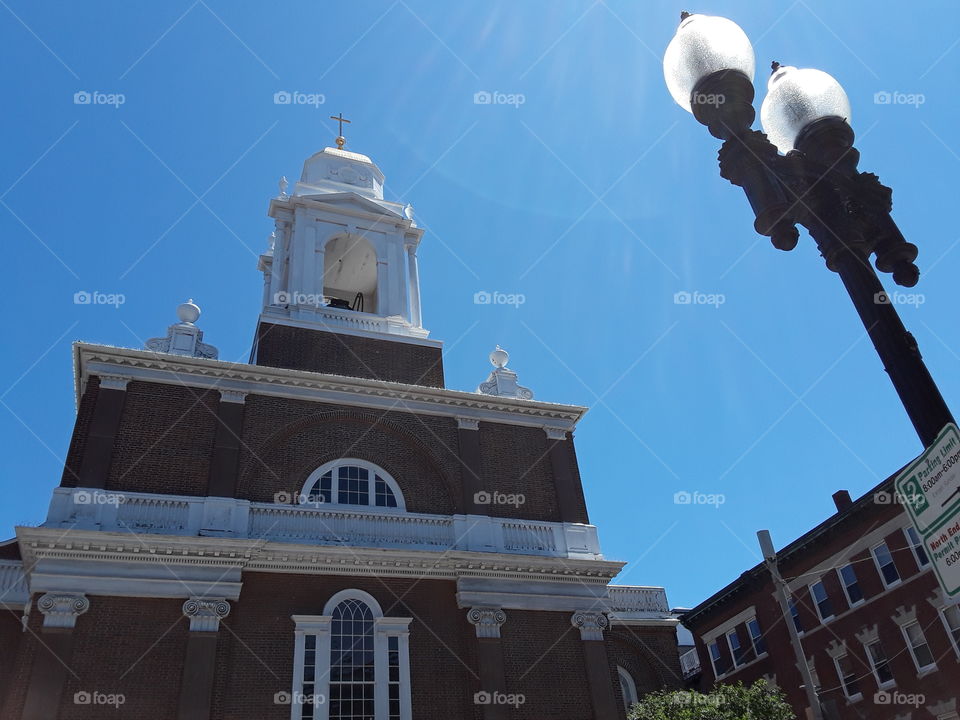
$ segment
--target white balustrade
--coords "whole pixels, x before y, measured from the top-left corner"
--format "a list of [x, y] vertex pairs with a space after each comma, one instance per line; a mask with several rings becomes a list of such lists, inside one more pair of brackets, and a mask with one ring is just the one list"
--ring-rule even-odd
[[321, 545], [329, 544], [365, 547], [401, 547], [415, 549], [491, 552], [592, 559], [601, 559], [596, 530], [592, 525], [497, 518], [473, 515], [449, 516], [323, 506], [260, 503], [228, 498], [176, 496], [140, 493], [120, 493], [80, 488], [55, 488], [45, 527], [89, 529], [116, 532], [232, 537]]

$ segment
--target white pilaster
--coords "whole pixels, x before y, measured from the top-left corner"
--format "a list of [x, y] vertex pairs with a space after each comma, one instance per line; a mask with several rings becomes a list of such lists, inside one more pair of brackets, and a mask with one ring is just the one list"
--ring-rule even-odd
[[408, 254], [408, 276], [410, 304], [410, 321], [413, 326], [418, 327], [422, 327], [421, 302], [420, 296], [418, 262], [416, 252], [416, 245], [408, 242], [405, 246]]

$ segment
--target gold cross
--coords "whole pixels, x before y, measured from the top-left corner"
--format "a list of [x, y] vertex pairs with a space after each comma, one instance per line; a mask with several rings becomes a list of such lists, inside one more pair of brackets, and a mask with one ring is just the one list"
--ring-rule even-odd
[[342, 149], [346, 141], [343, 135], [343, 123], [350, 123], [351, 121], [342, 117], [342, 112], [335, 116], [330, 116], [330, 119], [336, 120], [339, 124], [338, 137], [336, 138], [336, 142], [338, 149]]

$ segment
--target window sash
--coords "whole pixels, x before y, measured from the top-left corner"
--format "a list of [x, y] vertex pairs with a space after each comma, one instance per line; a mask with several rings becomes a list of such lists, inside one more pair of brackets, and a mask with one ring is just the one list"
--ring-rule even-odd
[[714, 640], [709, 644], [708, 648], [715, 677], [720, 677], [725, 674], [728, 670], [720, 649], [719, 640]]
[[864, 596], [859, 584], [853, 564], [851, 563], [837, 569], [848, 601], [851, 607], [858, 604], [864, 600]]
[[956, 654], [960, 657], [960, 605], [954, 604], [941, 608], [940, 614]]
[[838, 655], [834, 660], [837, 672], [845, 695], [848, 699], [852, 699], [861, 695], [857, 673], [848, 655]]
[[755, 654], [758, 657], [766, 653], [765, 641], [757, 618], [751, 618], [746, 624], [747, 628]]
[[745, 653], [736, 630], [735, 629], [727, 633], [726, 637], [729, 649], [730, 649], [734, 667], [740, 667], [746, 663]]
[[876, 640], [866, 646], [867, 654], [870, 660], [872, 670], [879, 687], [884, 687], [894, 683], [894, 678], [890, 668], [888, 659], [880, 641]]
[[886, 543], [882, 542], [873, 548], [873, 556], [880, 575], [885, 587], [890, 587], [900, 582], [900, 576], [890, 551]]
[[936, 666], [932, 652], [927, 642], [918, 622], [913, 622], [901, 627], [916, 666], [919, 672], [920, 671]]
[[819, 581], [810, 586], [810, 592], [812, 597], [821, 621], [825, 622], [834, 616], [834, 611], [830, 599], [823, 582]]
[[922, 539], [913, 526], [907, 526], [904, 530], [908, 541], [918, 565], [921, 569], [929, 565], [929, 559]]

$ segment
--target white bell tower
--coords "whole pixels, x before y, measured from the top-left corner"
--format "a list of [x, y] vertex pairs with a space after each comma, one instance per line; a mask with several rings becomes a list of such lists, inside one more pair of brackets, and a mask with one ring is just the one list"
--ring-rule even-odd
[[338, 148], [326, 147], [305, 161], [300, 179], [288, 195], [286, 177], [280, 180], [280, 194], [270, 201], [269, 214], [276, 221], [268, 250], [260, 256], [258, 268], [265, 274], [261, 322], [287, 324], [344, 334], [396, 340], [406, 339], [439, 346], [422, 326], [417, 251], [423, 232], [413, 220], [413, 207], [383, 200], [384, 175], [368, 156], [344, 150], [342, 133], [337, 139]]

